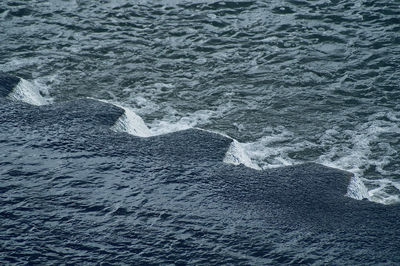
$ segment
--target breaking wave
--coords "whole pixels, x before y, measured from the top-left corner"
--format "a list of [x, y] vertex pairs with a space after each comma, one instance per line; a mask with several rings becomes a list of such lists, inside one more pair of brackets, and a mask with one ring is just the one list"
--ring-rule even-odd
[[47, 89], [45, 89], [45, 87], [41, 85], [32, 83], [24, 79], [20, 78], [20, 81], [9, 95], [10, 98], [13, 99], [21, 101], [34, 105], [44, 105], [52, 102], [52, 99], [48, 97], [43, 96], [48, 93]]
[[[315, 161], [324, 165], [349, 171], [354, 174], [349, 184], [347, 196], [359, 200], [365, 199], [384, 204], [391, 204], [400, 202], [400, 197], [391, 193], [389, 189], [400, 191], [400, 185], [396, 182], [385, 178], [370, 180], [362, 177], [364, 164], [369, 161], [368, 156], [372, 153], [369, 144], [376, 137], [376, 133], [385, 131], [385, 127], [380, 127], [374, 124], [365, 135], [354, 134], [352, 149], [346, 150], [335, 148], [320, 157]], [[242, 143], [222, 133], [209, 131], [233, 139], [223, 161], [228, 164], [241, 165], [258, 170], [293, 165], [303, 161], [291, 159], [288, 155], [291, 151], [304, 149], [317, 145], [306, 141], [293, 144], [287, 141], [294, 136], [286, 129], [277, 134], [263, 137], [256, 142]], [[192, 117], [184, 117], [175, 122], [167, 121], [154, 121], [149, 128], [142, 118], [135, 113], [134, 109], [111, 101], [99, 100], [123, 108], [124, 113], [111, 128], [113, 131], [123, 132], [140, 137], [148, 137], [194, 128], [199, 124], [205, 123], [213, 114], [207, 111], [196, 112]], [[43, 90], [40, 86], [31, 83], [21, 78], [20, 81], [8, 97], [34, 105], [43, 105], [52, 102], [49, 97], [45, 97], [47, 90]], [[339, 132], [333, 130], [328, 130], [321, 140], [322, 146]], [[393, 131], [394, 127], [389, 129]]]

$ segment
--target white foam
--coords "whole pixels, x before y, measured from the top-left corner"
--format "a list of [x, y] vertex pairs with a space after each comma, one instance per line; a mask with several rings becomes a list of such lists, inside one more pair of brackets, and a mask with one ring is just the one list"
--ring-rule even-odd
[[252, 161], [243, 147], [242, 144], [233, 138], [225, 134], [219, 132], [197, 128], [196, 129], [216, 134], [223, 136], [232, 140], [232, 142], [229, 147], [224, 157], [223, 162], [228, 164], [239, 165], [241, 164], [247, 167], [257, 170], [261, 170], [261, 167], [257, 164]]
[[392, 180], [385, 178], [381, 178], [383, 179], [373, 180], [364, 180], [365, 183], [374, 188], [373, 188], [368, 191], [368, 195], [370, 200], [378, 203], [387, 204], [395, 204], [400, 202], [400, 185], [399, 183]]
[[25, 80], [21, 78], [20, 79], [20, 80], [9, 96], [10, 98], [28, 103], [34, 105], [44, 105], [49, 103], [51, 99], [47, 99], [42, 96], [41, 94], [41, 90], [38, 84], [34, 84]]
[[142, 137], [148, 137], [152, 135], [149, 129], [141, 117], [139, 116], [129, 107], [124, 106], [118, 103], [113, 102], [105, 100], [98, 100], [100, 101], [112, 104], [123, 109], [124, 113], [115, 123], [111, 128], [113, 130], [117, 132], [125, 132], [132, 135]]
[[359, 177], [355, 176], [354, 175], [351, 179], [349, 184], [348, 187], [346, 195], [349, 197], [359, 200], [368, 199], [370, 199], [369, 195], [368, 190], [365, 185]]
[[[294, 134], [284, 128], [267, 129], [269, 134], [253, 142], [245, 143], [240, 145], [251, 161], [265, 169], [298, 164], [306, 162], [299, 159], [294, 159], [290, 154], [300, 153], [304, 153], [310, 149], [321, 150], [322, 147], [326, 152], [317, 158], [311, 160], [326, 166], [348, 171], [354, 174], [349, 184], [346, 195], [352, 198], [360, 200], [365, 199], [383, 204], [389, 204], [400, 203], [400, 182], [385, 177], [391, 173], [384, 169], [394, 159], [397, 153], [389, 143], [381, 143], [379, 136], [386, 133], [399, 133], [400, 129], [392, 122], [397, 120], [397, 116], [392, 114], [385, 114], [384, 116], [390, 118], [390, 122], [375, 121], [373, 116], [370, 121], [356, 129], [343, 131], [334, 128], [326, 131], [324, 135], [315, 143], [296, 138]], [[379, 174], [373, 182], [368, 178], [364, 178], [365, 171], [372, 168]], [[379, 155], [371, 149], [378, 146], [381, 151]]]
[[257, 170], [261, 170], [261, 168], [256, 164], [252, 161], [246, 152], [243, 148], [243, 146], [237, 140], [231, 139], [233, 140], [228, 150], [225, 155], [223, 162], [229, 164], [238, 165], [242, 164], [250, 168], [256, 169]]
[[[388, 165], [393, 158], [391, 156], [397, 153], [388, 143], [381, 143], [379, 136], [386, 133], [400, 133], [398, 126], [394, 123], [381, 120], [375, 120], [376, 118], [387, 115], [379, 113], [371, 116], [371, 121], [366, 123], [353, 131], [349, 130], [342, 132], [335, 130], [328, 130], [322, 139], [322, 144], [332, 147], [328, 152], [318, 158], [318, 162], [325, 165], [349, 171], [355, 175], [354, 179], [350, 182], [347, 195], [353, 198], [358, 199], [368, 198], [368, 200], [383, 204], [389, 204], [400, 203], [400, 190], [396, 187], [400, 187], [399, 183], [384, 177], [390, 174], [383, 169]], [[343, 144], [339, 146], [332, 144], [339, 135], [345, 135], [349, 140], [348, 144]], [[364, 177], [366, 169], [374, 168], [377, 175], [375, 180], [371, 180]], [[372, 146], [377, 146], [377, 142], [382, 155], [376, 156], [377, 151], [372, 152]], [[393, 121], [395, 119], [395, 115], [390, 115]]]
[[188, 116], [178, 118], [178, 116], [175, 110], [170, 110], [169, 115], [162, 120], [153, 121], [150, 125], [150, 130], [152, 135], [159, 135], [188, 129], [193, 128], [200, 125], [204, 125], [208, 123], [209, 119], [214, 115], [215, 111], [205, 110], [200, 110], [193, 113]]
[[298, 163], [300, 163], [293, 160], [288, 156], [288, 153], [293, 151], [300, 150], [311, 143], [294, 143], [289, 141], [293, 139], [293, 134], [287, 130], [281, 129], [279, 133], [268, 135], [270, 136], [265, 136], [255, 141], [241, 144], [248, 155], [251, 159], [261, 166], [262, 169], [267, 169], [291, 165]]
[[[204, 123], [213, 115], [213, 111], [203, 110], [197, 111], [190, 116], [181, 118], [175, 122], [167, 121], [156, 121], [152, 123], [150, 130], [141, 117], [136, 114], [131, 108], [112, 102], [104, 100], [99, 100], [104, 102], [109, 103], [124, 109], [124, 113], [117, 121], [111, 129], [120, 132], [124, 132], [141, 137], [146, 137], [160, 135], [184, 130], [192, 128], [199, 124]], [[261, 168], [251, 160], [243, 148], [241, 143], [234, 139], [222, 133], [196, 128], [197, 129], [221, 135], [233, 140], [222, 162], [230, 164], [237, 165], [242, 164], [250, 168], [261, 170]]]
[[120, 106], [119, 104], [119, 107], [124, 109], [124, 113], [117, 121], [111, 129], [115, 131], [129, 133], [129, 134], [141, 137], [147, 137], [151, 136], [151, 133], [149, 129], [144, 122], [142, 118], [135, 113], [128, 107]]

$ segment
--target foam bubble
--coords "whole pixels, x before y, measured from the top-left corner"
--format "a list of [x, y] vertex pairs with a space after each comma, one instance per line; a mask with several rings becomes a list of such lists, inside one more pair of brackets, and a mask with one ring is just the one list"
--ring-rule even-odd
[[44, 91], [43, 87], [39, 86], [38, 84], [34, 84], [25, 80], [25, 79], [20, 78], [20, 81], [9, 96], [10, 98], [28, 103], [34, 105], [43, 105], [48, 104], [51, 100], [52, 99], [47, 99], [42, 96], [41, 91], [43, 94], [42, 90]]

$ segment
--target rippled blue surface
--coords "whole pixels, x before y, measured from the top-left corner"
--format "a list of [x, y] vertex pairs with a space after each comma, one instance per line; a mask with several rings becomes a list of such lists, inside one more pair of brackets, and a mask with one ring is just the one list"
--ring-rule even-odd
[[[110, 100], [129, 106], [144, 119], [154, 133], [164, 133], [195, 126], [224, 133], [240, 141], [251, 159], [264, 169], [307, 162], [315, 162], [350, 171], [362, 179], [368, 188], [370, 200], [386, 204], [400, 203], [400, 141], [400, 69], [400, 1], [195, 1], [138, 1], [134, 3], [127, 1], [6, 1], [0, 2], [0, 70], [20, 76], [37, 84], [57, 103], [87, 97]], [[292, 237], [285, 235], [281, 244], [273, 243], [273, 252], [288, 251], [288, 259], [301, 255], [303, 251], [285, 247]], [[350, 247], [345, 244], [337, 248], [344, 252]], [[255, 248], [253, 263], [260, 257]], [[224, 252], [228, 258], [231, 251], [228, 247]], [[97, 216], [90, 211], [81, 215]]]
[[1, 25], [0, 34], [2, 41], [0, 61], [3, 69], [32, 79], [50, 88], [50, 94], [57, 101], [88, 96], [116, 101], [133, 107], [156, 132], [171, 124], [173, 128], [196, 126], [219, 131], [248, 144], [248, 154], [263, 167], [272, 167], [308, 161], [315, 161], [351, 171], [362, 177], [371, 190], [371, 197], [378, 202], [399, 202], [399, 118], [399, 73], [400, 55], [399, 22], [399, 1], [284, 1], [240, 1], [236, 2], [210, 1], [191, 2], [171, 1], [162, 3], [157, 1], [141, 1], [137, 3], [126, 1], [107, 1], [93, 3], [78, 1], [46, 1], [14, 2], [3, 1], [0, 7]]
[[98, 263], [115, 264], [267, 264], [299, 264], [324, 263], [353, 264], [396, 263], [400, 260], [398, 239], [400, 212], [399, 206], [388, 206], [345, 196], [351, 173], [315, 164], [309, 164], [259, 171], [243, 166], [236, 166], [224, 163], [223, 158], [232, 140], [219, 134], [193, 129], [144, 138], [113, 131], [109, 129], [124, 110], [113, 105], [90, 99], [34, 107], [26, 103], [0, 98], [0, 148], [2, 152], [0, 159], [1, 195], [0, 226], [1, 262], [20, 264]]

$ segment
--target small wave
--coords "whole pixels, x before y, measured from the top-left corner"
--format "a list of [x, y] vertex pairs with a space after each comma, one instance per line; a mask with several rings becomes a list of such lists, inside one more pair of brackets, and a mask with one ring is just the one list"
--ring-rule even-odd
[[[385, 170], [392, 161], [396, 161], [397, 152], [393, 148], [384, 138], [384, 134], [399, 134], [400, 130], [397, 125], [397, 115], [390, 113], [386, 114], [377, 114], [371, 117], [370, 121], [355, 129], [343, 131], [337, 128], [328, 129], [315, 143], [298, 138], [291, 132], [283, 128], [271, 129], [271, 134], [263, 137], [253, 142], [243, 143], [242, 146], [249, 158], [265, 169], [300, 164], [307, 161], [300, 159], [294, 159], [293, 154], [310, 154], [310, 151], [315, 153], [309, 160], [326, 166], [348, 171], [354, 174], [348, 186], [347, 196], [360, 200], [364, 199], [383, 204], [393, 204], [400, 203], [400, 185], [398, 181], [389, 179], [390, 171]], [[319, 157], [316, 151], [325, 150]]]
[[239, 142], [235, 139], [225, 134], [218, 132], [203, 129], [199, 128], [196, 128], [196, 129], [220, 135], [232, 140], [232, 142], [229, 147], [227, 151], [223, 160], [224, 163], [236, 165], [241, 165], [241, 164], [247, 167], [257, 170], [262, 170], [262, 169], [258, 164], [254, 163], [245, 150], [242, 145], [243, 144]]
[[152, 135], [149, 129], [141, 117], [136, 114], [131, 108], [122, 106], [117, 104], [115, 105], [121, 108], [125, 111], [123, 115], [119, 118], [115, 124], [111, 129], [115, 131], [129, 133], [129, 134], [141, 137], [148, 137]]
[[[274, 146], [275, 143], [286, 142], [288, 137], [292, 135], [288, 132], [284, 132], [277, 135], [264, 137], [257, 141], [256, 142], [246, 143], [242, 145], [246, 151], [243, 151], [251, 157], [248, 158], [259, 162], [263, 169], [273, 168], [287, 166], [304, 163], [303, 161], [297, 161], [292, 159], [287, 155], [291, 152], [305, 150], [307, 147], [316, 146], [311, 143], [306, 141], [298, 143], [292, 143], [285, 145]], [[346, 196], [359, 200], [367, 199], [370, 200], [371, 198], [365, 185], [358, 175], [354, 175], [351, 179], [347, 191]], [[342, 170], [349, 170], [328, 161], [318, 161], [320, 164]]]
[[[169, 113], [172, 115], [161, 120], [154, 121], [149, 125], [150, 131], [152, 136], [160, 135], [194, 128], [212, 133], [221, 135], [228, 138], [232, 140], [232, 143], [227, 151], [223, 162], [228, 164], [239, 165], [241, 164], [246, 166], [257, 170], [261, 170], [260, 166], [252, 161], [241, 143], [229, 136], [222, 133], [203, 129], [198, 127], [199, 125], [203, 125], [207, 124], [211, 117], [218, 116], [222, 114], [225, 109], [221, 108], [214, 111], [208, 110], [200, 110], [193, 113], [187, 116], [183, 117], [177, 119], [174, 115], [176, 114], [176, 110], [172, 109]], [[135, 122], [132, 119], [131, 122]]]
[[[369, 144], [373, 138], [372, 136], [377, 132], [385, 132], [386, 128], [377, 126], [374, 123], [367, 132], [367, 136], [357, 134], [353, 136], [354, 140], [355, 146], [346, 156], [341, 156], [337, 160], [339, 153], [334, 149], [320, 157], [317, 162], [327, 166], [333, 167], [353, 172], [355, 174], [349, 183], [347, 196], [360, 200], [365, 199], [384, 204], [391, 204], [400, 202], [400, 185], [397, 183], [388, 179], [370, 180], [361, 177], [362, 175], [363, 162], [368, 161], [368, 156], [371, 152]], [[277, 135], [263, 137], [258, 141], [251, 143], [241, 143], [227, 135], [216, 132], [210, 131], [208, 132], [220, 134], [233, 140], [222, 162], [235, 165], [244, 165], [250, 168], [259, 170], [269, 168], [291, 165], [302, 162], [291, 159], [286, 155], [290, 152], [303, 149], [313, 144], [308, 142], [294, 143], [286, 143], [292, 136], [290, 132], [284, 131]], [[196, 112], [190, 116], [181, 118], [177, 122], [163, 121], [154, 121], [150, 129], [145, 123], [142, 118], [135, 113], [132, 108], [124, 106], [118, 103], [102, 100], [101, 101], [120, 107], [124, 110], [124, 114], [119, 118], [111, 129], [118, 132], [125, 132], [135, 136], [143, 137], [147, 137], [179, 131], [191, 128], [195, 128], [197, 124], [205, 124], [213, 114], [211, 111], [204, 110]], [[39, 85], [21, 79], [9, 97], [18, 100], [34, 105], [45, 105], [52, 101], [50, 98], [45, 98], [46, 91]], [[324, 137], [329, 139], [338, 133], [334, 130], [329, 130]], [[265, 162], [268, 157], [273, 158], [273, 162], [269, 159], [270, 163]], [[275, 143], [280, 143], [279, 148], [276, 147]], [[368, 190], [367, 186], [372, 188]]]
[[101, 101], [112, 104], [124, 109], [124, 114], [122, 115], [111, 129], [115, 131], [129, 133], [129, 134], [141, 137], [147, 137], [165, 134], [184, 130], [194, 128], [216, 134], [222, 135], [232, 140], [231, 144], [225, 155], [223, 162], [228, 164], [239, 165], [241, 164], [253, 169], [262, 170], [257, 164], [252, 161], [242, 146], [242, 144], [236, 140], [224, 134], [195, 127], [200, 121], [205, 122], [210, 116], [210, 112], [204, 111], [196, 112], [193, 116], [180, 119], [177, 123], [175, 123], [164, 121], [158, 121], [154, 122], [151, 128], [147, 127], [147, 126], [141, 117], [136, 114], [130, 107], [123, 106], [117, 103], [101, 100]]
[[113, 102], [105, 100], [98, 100], [106, 103], [111, 104], [123, 109], [124, 113], [115, 123], [111, 128], [113, 130], [117, 132], [125, 132], [132, 135], [140, 137], [148, 137], [152, 135], [149, 129], [141, 117], [139, 116], [129, 107], [124, 106], [118, 103]]
[[346, 195], [357, 200], [370, 199], [369, 195], [368, 190], [362, 180], [356, 176], [353, 176], [350, 181], [349, 185], [348, 186], [347, 193]]
[[236, 165], [238, 165], [242, 164], [250, 168], [256, 169], [257, 170], [261, 170], [261, 169], [257, 164], [252, 161], [244, 149], [241, 143], [234, 139], [231, 140], [233, 140], [227, 152], [223, 161], [225, 163]]
[[32, 83], [24, 79], [20, 78], [20, 80], [16, 87], [13, 90], [9, 97], [13, 99], [25, 102], [29, 104], [40, 106], [38, 105], [45, 105], [51, 102], [51, 98], [45, 98], [43, 95], [47, 93], [47, 90], [37, 84]]

